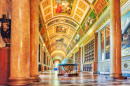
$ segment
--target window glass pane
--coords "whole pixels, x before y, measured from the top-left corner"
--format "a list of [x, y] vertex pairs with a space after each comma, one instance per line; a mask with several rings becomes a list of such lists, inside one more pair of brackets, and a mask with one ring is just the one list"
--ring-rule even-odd
[[105, 30], [106, 28], [106, 59], [110, 59], [110, 25], [109, 25], [107, 26], [106, 26]]
[[104, 60], [104, 28], [101, 32], [101, 60]]
[[40, 43], [39, 45], [39, 63], [40, 61]]

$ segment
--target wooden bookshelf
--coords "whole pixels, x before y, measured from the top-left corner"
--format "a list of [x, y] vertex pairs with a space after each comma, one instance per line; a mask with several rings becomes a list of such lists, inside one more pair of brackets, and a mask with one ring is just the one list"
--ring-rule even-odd
[[97, 34], [94, 34], [92, 38], [90, 38], [90, 40], [85, 44], [84, 49], [84, 53], [83, 66], [83, 71], [92, 72], [93, 73], [97, 73], [97, 42], [98, 44], [97, 39], [98, 38], [97, 35], [99, 34], [95, 33]]

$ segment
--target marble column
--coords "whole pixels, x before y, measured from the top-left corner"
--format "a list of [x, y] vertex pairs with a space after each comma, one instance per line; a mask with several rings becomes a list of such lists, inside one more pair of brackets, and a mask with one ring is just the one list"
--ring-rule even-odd
[[51, 70], [52, 70], [54, 66], [53, 65], [52, 56], [51, 58]]
[[79, 60], [78, 71], [81, 71], [81, 47], [79, 47]]
[[93, 69], [93, 73], [96, 74], [97, 72], [97, 67], [98, 55], [98, 33], [95, 33], [94, 42], [94, 56]]
[[44, 60], [44, 48], [41, 49], [43, 49], [42, 52], [41, 63], [41, 70], [43, 73], [44, 69], [44, 64], [43, 66]]
[[51, 71], [53, 66], [52, 61], [52, 56], [50, 59], [50, 65], [51, 69], [50, 69]]
[[0, 18], [2, 18], [2, 16], [4, 13], [7, 17], [7, 1], [5, 0], [0, 0]]
[[110, 56], [111, 57], [110, 60], [111, 60], [110, 63], [110, 68], [111, 66], [110, 71], [110, 76], [114, 78], [115, 79], [120, 79], [125, 77], [122, 77], [121, 68], [121, 21], [120, 6], [120, 0], [110, 0], [110, 42], [111, 40], [110, 45], [111, 46], [110, 51], [111, 51]]
[[38, 9], [39, 1], [40, 0], [30, 0], [30, 75], [32, 79], [32, 81], [39, 81], [38, 66], [38, 51], [39, 37], [39, 17], [38, 13], [39, 7]]
[[11, 49], [10, 66], [10, 78], [9, 76], [8, 82], [7, 84], [12, 86], [19, 85], [29, 85], [31, 83], [30, 72], [30, 5], [29, 0], [12, 0], [12, 17], [11, 22], [12, 20], [11, 25]]

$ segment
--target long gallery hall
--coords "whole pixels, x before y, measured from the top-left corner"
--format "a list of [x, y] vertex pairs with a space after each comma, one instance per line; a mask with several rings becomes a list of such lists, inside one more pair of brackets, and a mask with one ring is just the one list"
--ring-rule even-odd
[[130, 86], [130, 23], [130, 0], [0, 0], [0, 86]]

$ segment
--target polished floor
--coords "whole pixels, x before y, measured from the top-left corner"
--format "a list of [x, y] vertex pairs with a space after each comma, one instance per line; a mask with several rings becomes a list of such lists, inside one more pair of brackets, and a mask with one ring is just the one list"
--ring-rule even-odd
[[[119, 80], [114, 80], [111, 78], [109, 78], [109, 75], [105, 75], [91, 74], [86, 72], [80, 73], [82, 72], [79, 72], [79, 76], [75, 77], [65, 77], [61, 76], [59, 77], [57, 76], [58, 72], [56, 71], [52, 71], [48, 72], [43, 72], [41, 73], [40, 71], [40, 82], [35, 82], [28, 86], [130, 86], [130, 77], [127, 77], [127, 79], [120, 80], [118, 79]], [[0, 85], [1, 86], [7, 86], [5, 85]]]
[[59, 72], [55, 71], [52, 71], [48, 72], [42, 72], [40, 75], [40, 80], [41, 78], [40, 82], [36, 82], [31, 85], [32, 86], [130, 86], [130, 78], [128, 77], [127, 79], [121, 80], [114, 80], [110, 78], [107, 78], [110, 76], [106, 75], [102, 75], [92, 74], [84, 72], [85, 73], [79, 73], [79, 76], [75, 77], [64, 77], [62, 76], [58, 77], [57, 74]]

